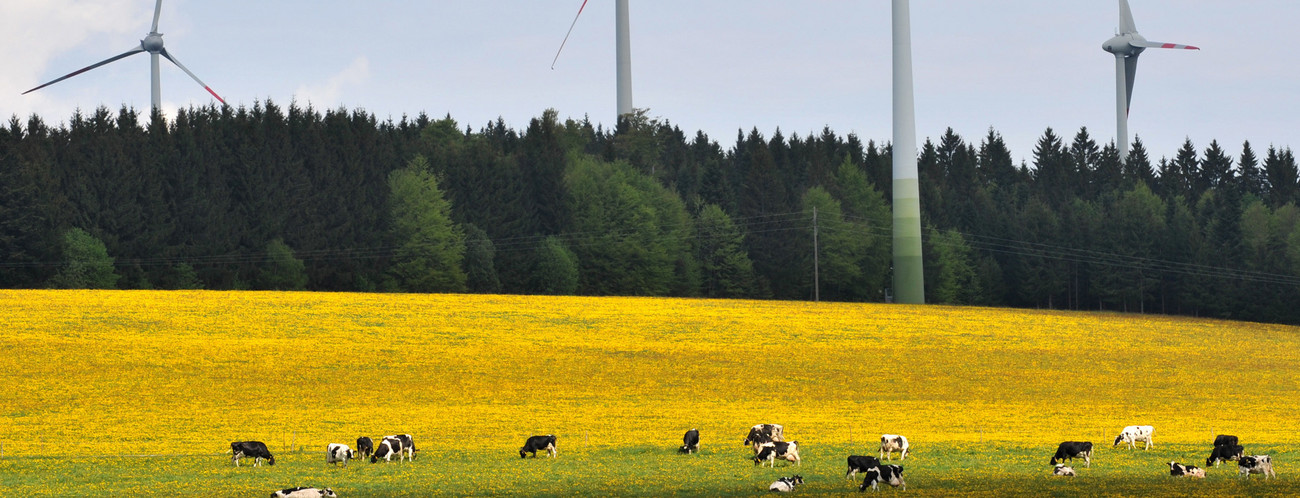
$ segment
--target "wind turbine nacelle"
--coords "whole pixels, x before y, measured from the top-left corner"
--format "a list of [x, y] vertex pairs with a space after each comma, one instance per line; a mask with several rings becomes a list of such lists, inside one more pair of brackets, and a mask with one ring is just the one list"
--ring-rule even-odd
[[153, 54], [156, 54], [163, 50], [164, 45], [161, 33], [149, 33], [141, 42], [141, 47], [146, 51]]
[[1113, 54], [1127, 56], [1134, 56], [1139, 54], [1145, 50], [1145, 48], [1134, 45], [1132, 41], [1146, 41], [1140, 35], [1132, 34], [1121, 34], [1106, 41], [1102, 46], [1103, 50]]

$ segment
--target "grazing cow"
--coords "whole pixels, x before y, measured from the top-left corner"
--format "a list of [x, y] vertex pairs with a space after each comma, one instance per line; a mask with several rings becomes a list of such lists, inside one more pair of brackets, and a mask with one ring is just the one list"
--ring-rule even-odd
[[1271, 465], [1271, 460], [1269, 455], [1255, 455], [1253, 456], [1242, 456], [1238, 462], [1239, 470], [1239, 475], [1249, 478], [1249, 474], [1262, 474], [1267, 478], [1276, 476]]
[[1076, 476], [1075, 470], [1071, 467], [1064, 464], [1055, 464], [1053, 471], [1053, 475], [1062, 476], [1072, 477]]
[[907, 438], [900, 435], [886, 434], [881, 436], [880, 449], [880, 458], [892, 460], [892, 452], [897, 451], [901, 451], [901, 455], [900, 460], [905, 460], [909, 449], [909, 444]]
[[1085, 460], [1085, 467], [1090, 467], [1090, 458], [1093, 448], [1092, 442], [1080, 442], [1068, 441], [1060, 443], [1056, 452], [1050, 461], [1049, 465], [1055, 466], [1058, 460], [1063, 461], [1067, 459], [1082, 458]]
[[691, 429], [684, 434], [683, 441], [684, 444], [678, 449], [680, 453], [690, 454], [699, 450], [699, 433], [697, 429]]
[[787, 442], [774, 441], [762, 445], [761, 450], [753, 459], [755, 465], [761, 465], [762, 461], [766, 460], [773, 469], [777, 458], [797, 463], [796, 464], [801, 466], [801, 462], [797, 447], [797, 441]]
[[783, 426], [776, 424], [757, 424], [752, 427], [742, 443], [752, 447], [755, 453], [759, 453], [761, 445], [771, 442], [784, 442], [783, 430]]
[[370, 459], [371, 463], [376, 463], [381, 458], [386, 462], [391, 461], [391, 457], [395, 455], [399, 457], [399, 462], [407, 460], [413, 460], [413, 452], [414, 454], [413, 442], [409, 435], [401, 435], [399, 436], [385, 436], [375, 450]]
[[1169, 462], [1170, 476], [1187, 477], [1192, 477], [1205, 478], [1205, 470], [1195, 466], [1179, 464], [1178, 462], [1173, 461]]
[[519, 451], [520, 458], [525, 458], [525, 453], [530, 451], [535, 459], [538, 451], [545, 450], [550, 457], [556, 457], [556, 436], [552, 435], [541, 435], [537, 436], [532, 436], [527, 439], [524, 446]]
[[329, 488], [320, 489], [312, 487], [297, 487], [295, 488], [283, 489], [271, 494], [271, 498], [337, 498], [337, 494]]
[[346, 467], [350, 459], [356, 458], [356, 454], [347, 445], [336, 443], [332, 443], [327, 446], [326, 462], [337, 466], [340, 461]]
[[871, 487], [874, 491], [878, 491], [878, 483], [886, 483], [893, 487], [901, 487], [901, 489], [906, 490], [906, 486], [902, 475], [904, 470], [902, 466], [896, 465], [880, 465], [867, 470], [863, 481], [859, 488], [860, 493], [865, 491], [867, 487]]
[[368, 437], [363, 436], [358, 438], [356, 442], [357, 448], [357, 453], [363, 458], [369, 458], [374, 451], [374, 447], [372, 439]]
[[769, 491], [774, 492], [792, 492], [796, 486], [804, 483], [803, 478], [799, 475], [795, 475], [791, 477], [783, 477], [772, 483], [769, 487]]
[[419, 451], [414, 447], [413, 438], [410, 434], [400, 434], [396, 435], [392, 435], [384, 436], [383, 439], [397, 439], [401, 444], [401, 450], [405, 452], [409, 460], [414, 460], [415, 453]]
[[255, 467], [260, 466], [261, 459], [266, 459], [270, 465], [275, 465], [275, 459], [271, 454], [265, 444], [259, 441], [247, 441], [243, 442], [231, 442], [231, 449], [228, 453], [232, 453], [232, 461], [236, 466], [240, 466], [238, 459], [242, 457], [246, 458], [250, 457], [255, 459]]
[[1118, 446], [1122, 441], [1128, 444], [1129, 449], [1135, 449], [1137, 440], [1145, 442], [1144, 450], [1148, 449], [1153, 446], [1152, 437], [1154, 430], [1154, 426], [1126, 426], [1116, 438], [1113, 446]]
[[851, 480], [855, 478], [858, 472], [864, 472], [873, 467], [879, 466], [880, 462], [876, 457], [855, 455], [847, 457], [847, 464], [846, 479]]
[[1224, 461], [1239, 461], [1244, 455], [1244, 448], [1240, 445], [1219, 445], [1214, 447], [1210, 456], [1206, 461], [1206, 466], [1217, 466]]
[[1213, 445], [1216, 446], [1231, 446], [1238, 445], [1239, 443], [1237, 436], [1229, 435], [1218, 435], [1215, 439]]

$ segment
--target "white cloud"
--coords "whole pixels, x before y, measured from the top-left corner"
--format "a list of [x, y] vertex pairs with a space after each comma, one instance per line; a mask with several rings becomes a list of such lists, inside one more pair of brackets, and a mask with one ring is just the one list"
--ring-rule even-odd
[[301, 105], [311, 104], [318, 109], [325, 109], [337, 107], [345, 102], [341, 101], [345, 90], [353, 88], [363, 84], [369, 80], [370, 74], [369, 62], [366, 57], [362, 56], [353, 60], [351, 64], [322, 83], [311, 85], [302, 85], [296, 90], [294, 99]]

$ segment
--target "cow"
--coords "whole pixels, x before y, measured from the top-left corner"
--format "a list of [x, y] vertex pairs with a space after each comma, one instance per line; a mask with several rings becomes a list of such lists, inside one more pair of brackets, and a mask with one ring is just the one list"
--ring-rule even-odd
[[678, 449], [680, 453], [688, 454], [699, 451], [699, 433], [697, 429], [691, 429], [684, 434], [683, 441], [684, 444]]
[[231, 442], [231, 449], [228, 453], [232, 454], [232, 461], [237, 467], [240, 466], [239, 461], [241, 457], [248, 458], [250, 457], [255, 459], [255, 467], [260, 466], [261, 459], [266, 459], [269, 465], [275, 465], [275, 459], [271, 454], [265, 444], [259, 441], [246, 441], [244, 442]]
[[1214, 466], [1217, 467], [1224, 461], [1239, 461], [1244, 454], [1244, 448], [1240, 445], [1216, 445], [1212, 451], [1211, 455], [1206, 460], [1206, 467]]
[[556, 457], [556, 436], [552, 435], [539, 435], [530, 437], [526, 440], [525, 444], [519, 451], [520, 459], [525, 458], [525, 453], [530, 452], [535, 459], [537, 452], [544, 449], [551, 458]]
[[1174, 461], [1168, 463], [1170, 470], [1170, 475], [1180, 477], [1192, 477], [1205, 478], [1205, 470], [1201, 468], [1191, 465], [1184, 465]]
[[906, 490], [906, 486], [902, 475], [904, 470], [902, 466], [896, 465], [879, 465], [866, 471], [864, 479], [859, 488], [860, 493], [864, 491], [870, 486], [874, 491], [878, 491], [878, 483], [886, 483], [893, 487], [901, 487], [901, 489]]
[[1239, 443], [1237, 436], [1229, 435], [1217, 435], [1213, 443], [1213, 446], [1231, 446], [1238, 445]]
[[1083, 458], [1085, 462], [1085, 467], [1090, 467], [1090, 458], [1093, 448], [1092, 442], [1081, 442], [1067, 441], [1059, 444], [1056, 452], [1050, 461], [1049, 465], [1055, 466], [1058, 460], [1064, 461], [1065, 459]]
[[282, 489], [271, 494], [271, 498], [337, 498], [337, 494], [329, 488], [320, 489], [312, 487], [297, 487], [295, 488]]
[[850, 480], [855, 479], [857, 472], [864, 472], [873, 467], [879, 466], [880, 462], [876, 457], [856, 455], [852, 455], [847, 458], [847, 464], [846, 479]]
[[905, 459], [909, 450], [909, 444], [907, 438], [900, 435], [886, 434], [881, 436], [880, 447], [880, 458], [885, 459], [892, 460], [892, 453], [895, 451], [901, 451], [900, 461]]
[[1075, 470], [1071, 467], [1061, 463], [1059, 463], [1054, 466], [1053, 475], [1071, 477], [1077, 476]]
[[363, 458], [369, 458], [374, 451], [374, 445], [372, 439], [368, 437], [363, 436], [358, 438], [356, 442], [357, 452]]
[[413, 452], [414, 454], [413, 441], [409, 435], [401, 435], [397, 436], [385, 436], [375, 450], [370, 459], [371, 463], [377, 463], [380, 458], [387, 462], [391, 461], [391, 457], [395, 455], [399, 457], [399, 462], [404, 461], [408, 459], [413, 460]]
[[758, 453], [763, 444], [771, 442], [784, 442], [783, 430], [783, 426], [776, 424], [757, 424], [750, 429], [742, 444], [751, 446], [754, 452]]
[[356, 458], [355, 452], [345, 444], [332, 443], [327, 446], [326, 463], [330, 463], [337, 466], [340, 461], [346, 467], [350, 459]]
[[1243, 456], [1238, 460], [1239, 475], [1248, 479], [1250, 474], [1262, 474], [1267, 478], [1276, 476], [1271, 465], [1271, 460], [1269, 455], [1254, 455], [1252, 456]]
[[384, 436], [383, 439], [397, 439], [401, 444], [401, 450], [405, 451], [406, 455], [409, 460], [414, 460], [415, 453], [419, 451], [414, 447], [413, 438], [410, 434], [399, 434], [393, 435]]
[[774, 441], [762, 445], [760, 451], [753, 459], [756, 466], [761, 465], [764, 460], [768, 462], [770, 467], [774, 468], [776, 459], [781, 459], [796, 463], [801, 466], [801, 462], [797, 447], [797, 441], [785, 442]]
[[774, 492], [792, 492], [795, 488], [795, 486], [803, 484], [804, 482], [801, 476], [797, 474], [791, 477], [783, 477], [772, 483], [769, 487], [769, 491]]
[[1126, 426], [1115, 439], [1113, 447], [1117, 447], [1123, 442], [1128, 444], [1129, 449], [1136, 449], [1136, 441], [1143, 441], [1145, 444], [1144, 450], [1148, 449], [1153, 446], [1152, 437], [1154, 430], [1154, 426]]

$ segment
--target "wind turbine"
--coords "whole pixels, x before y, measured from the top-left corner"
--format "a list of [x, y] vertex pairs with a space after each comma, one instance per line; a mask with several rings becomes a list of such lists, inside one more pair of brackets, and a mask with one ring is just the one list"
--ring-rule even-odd
[[[628, 8], [628, 0], [616, 0], [616, 67], [617, 89], [617, 116], [621, 117], [633, 112], [632, 98], [630, 50], [630, 26]], [[571, 32], [588, 1], [584, 0], [567, 33], [553, 61], [551, 68], [554, 69], [555, 64]]]
[[159, 56], [164, 57], [181, 69], [219, 101], [225, 104], [224, 100], [194, 74], [178, 61], [164, 46], [162, 34], [158, 32], [158, 26], [162, 0], [157, 0], [151, 30], [138, 46], [121, 54], [83, 68], [24, 92], [24, 95], [96, 68], [139, 53], [148, 52], [151, 56], [151, 102], [153, 111], [159, 111], [161, 103], [159, 65]]
[[1200, 50], [1198, 47], [1188, 45], [1148, 41], [1138, 33], [1127, 0], [1119, 0], [1120, 14], [1119, 33], [1104, 43], [1102, 49], [1116, 56], [1117, 129], [1117, 141], [1121, 163], [1126, 161], [1129, 150], [1127, 123], [1139, 55], [1147, 48], [1154, 48]]
[[893, 135], [892, 154], [893, 196], [893, 283], [897, 302], [907, 304], [924, 304], [924, 276], [921, 235], [919, 181], [916, 152], [915, 116], [909, 0], [892, 0], [893, 74]]

